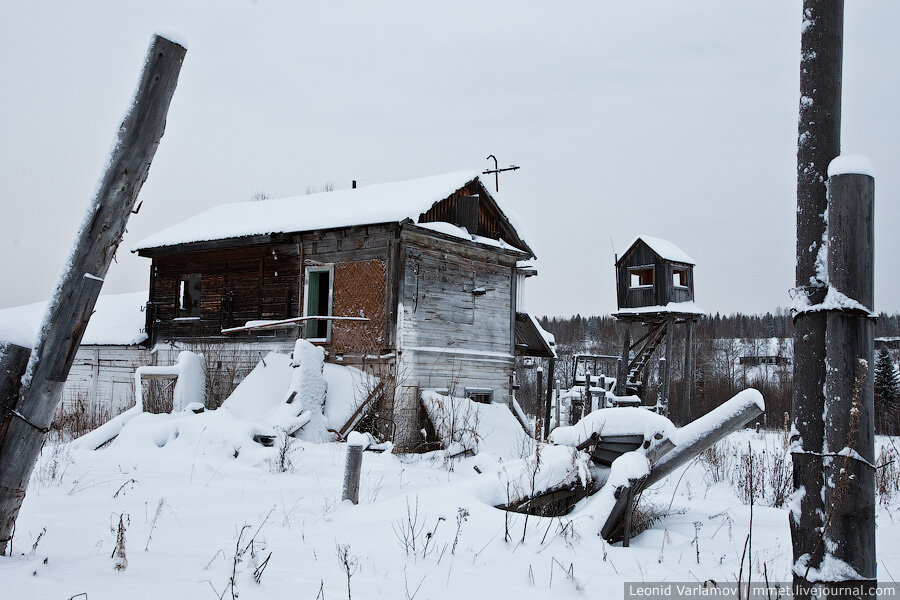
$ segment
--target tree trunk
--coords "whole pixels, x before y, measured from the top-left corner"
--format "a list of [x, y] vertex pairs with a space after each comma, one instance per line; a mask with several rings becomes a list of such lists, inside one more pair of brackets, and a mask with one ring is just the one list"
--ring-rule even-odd
[[94, 199], [79, 230], [70, 259], [64, 267], [56, 290], [48, 305], [43, 324], [23, 377], [21, 390], [16, 396], [6, 388], [0, 388], [0, 398], [11, 398], [0, 424], [0, 555], [5, 552], [32, 471], [105, 277], [119, 244], [165, 127], [166, 117], [186, 50], [182, 46], [156, 35], [151, 44], [133, 105], [118, 131], [117, 142]]

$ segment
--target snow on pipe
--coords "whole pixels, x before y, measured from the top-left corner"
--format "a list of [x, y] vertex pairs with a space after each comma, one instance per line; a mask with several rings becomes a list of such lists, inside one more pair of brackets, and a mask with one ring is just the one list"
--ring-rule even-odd
[[732, 398], [700, 418], [678, 429], [673, 439], [674, 447], [660, 457], [652, 467], [645, 483], [645, 488], [659, 481], [706, 449], [741, 427], [764, 412], [765, 406], [762, 394], [757, 390], [751, 388], [740, 392]]
[[144, 411], [142, 388], [142, 377], [146, 375], [153, 376], [171, 376], [175, 378], [175, 387], [173, 395], [173, 413], [182, 411], [189, 405], [195, 403], [205, 404], [206, 396], [205, 363], [203, 356], [189, 351], [181, 351], [176, 364], [165, 366], [140, 366], [135, 371], [135, 406], [118, 415], [92, 431], [80, 437], [73, 442], [74, 447], [94, 450], [115, 438], [130, 420]]

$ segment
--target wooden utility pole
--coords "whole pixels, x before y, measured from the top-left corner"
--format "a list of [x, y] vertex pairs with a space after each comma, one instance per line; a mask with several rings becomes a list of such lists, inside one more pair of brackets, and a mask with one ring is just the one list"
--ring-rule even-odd
[[[0, 426], [0, 554], [6, 553], [30, 475], [46, 434], [108, 269], [118, 247], [165, 128], [166, 117], [186, 51], [183, 46], [156, 35], [151, 43], [132, 107], [119, 129], [115, 146], [105, 173], [78, 233], [69, 262], [65, 265], [56, 290], [48, 305], [41, 330], [23, 374], [20, 349], [14, 347], [14, 360], [9, 364], [4, 357], [0, 364], [20, 371], [0, 378], [0, 400], [4, 403]], [[20, 379], [22, 383], [20, 390], [14, 389]]]
[[[843, 10], [843, 0], [804, 0], [802, 20], [797, 169], [797, 245], [795, 301], [798, 306], [822, 304], [827, 292], [827, 275], [819, 257], [826, 231], [826, 190], [827, 166], [840, 152]], [[826, 316], [823, 311], [796, 311], [794, 317], [794, 369], [792, 410], [793, 434], [791, 438], [794, 487], [800, 501], [792, 505], [790, 521], [794, 567], [795, 598], [810, 597], [805, 575], [806, 567], [819, 568], [823, 552], [821, 540], [827, 510], [823, 500], [824, 411]]]
[[[840, 581], [827, 583], [835, 597], [839, 588], [864, 584], [866, 589], [874, 587], [876, 575], [875, 517], [874, 373], [874, 178], [870, 174], [854, 172], [860, 165], [850, 165], [849, 169], [828, 178], [828, 282], [831, 296], [838, 301], [827, 308], [826, 361], [823, 464], [824, 498], [826, 513], [821, 545], [824, 549], [823, 562], [838, 562], [851, 566], [856, 576], [843, 571], [831, 575]], [[831, 172], [838, 166], [843, 157], [833, 162]]]

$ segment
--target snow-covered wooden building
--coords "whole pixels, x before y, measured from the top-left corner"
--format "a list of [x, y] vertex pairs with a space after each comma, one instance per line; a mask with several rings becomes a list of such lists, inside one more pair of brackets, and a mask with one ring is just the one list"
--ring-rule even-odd
[[[64, 388], [60, 410], [65, 412], [86, 411], [98, 420], [117, 414], [134, 404], [134, 370], [139, 366], [148, 364], [153, 360], [145, 330], [145, 310], [147, 291], [100, 296], [83, 338]], [[32, 304], [0, 310], [0, 339], [26, 347], [32, 347], [46, 310], [46, 302]]]
[[382, 402], [378, 413], [394, 422], [398, 447], [415, 448], [421, 427], [420, 393], [425, 389], [438, 389], [486, 402], [512, 403], [516, 355], [550, 356], [551, 350], [544, 336], [532, 331], [534, 320], [517, 313], [517, 289], [531, 271], [516, 266], [535, 257], [519, 223], [475, 172], [461, 172], [404, 182], [375, 185], [290, 198], [220, 205], [139, 242], [134, 251], [152, 260], [146, 330], [154, 347], [205, 344], [218, 349], [223, 360], [254, 362], [269, 350], [289, 351], [299, 336], [324, 347], [330, 361], [370, 368], [393, 379], [393, 390]]

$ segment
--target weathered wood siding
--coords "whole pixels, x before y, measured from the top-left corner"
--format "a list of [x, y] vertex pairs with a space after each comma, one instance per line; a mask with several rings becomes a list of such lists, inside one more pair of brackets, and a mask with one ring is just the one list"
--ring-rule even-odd
[[134, 405], [134, 371], [136, 367], [150, 363], [151, 357], [149, 349], [139, 346], [102, 346], [84, 345], [79, 348], [65, 385], [59, 410], [61, 412], [71, 412], [84, 409], [98, 415], [114, 416]]
[[[416, 436], [419, 406], [418, 392], [427, 388], [447, 389], [463, 397], [467, 388], [492, 389], [494, 402], [509, 403], [512, 397], [511, 378], [515, 366], [512, 315], [515, 311], [512, 279], [515, 271], [515, 260], [486, 251], [463, 251], [460, 245], [404, 234], [402, 246], [403, 276], [400, 288], [400, 315], [398, 329], [398, 393], [395, 402], [394, 419], [398, 426], [398, 445], [411, 444]], [[484, 290], [483, 294], [473, 292], [479, 288]]]
[[444, 200], [436, 204], [418, 218], [418, 223], [437, 222], [447, 222], [467, 229], [470, 233], [498, 240], [501, 239], [523, 250], [529, 249], [491, 197], [490, 192], [486, 190], [479, 180], [474, 180]]
[[[640, 240], [619, 262], [617, 268], [617, 291], [619, 308], [636, 308], [650, 306], [665, 305], [670, 302], [681, 302], [694, 300], [693, 266], [679, 263], [672, 263], [661, 258]], [[630, 288], [630, 270], [635, 267], [643, 267], [650, 265], [653, 269], [653, 285], [649, 287]], [[675, 268], [687, 268], [687, 287], [675, 287], [673, 280]]]
[[[282, 243], [171, 254], [154, 257], [151, 275], [151, 325], [153, 341], [194, 339], [220, 336], [223, 328], [241, 325], [250, 320], [290, 318], [299, 314], [300, 266], [300, 246], [296, 243]], [[200, 317], [178, 317], [179, 288], [182, 275], [200, 274], [201, 278]]]
[[[356, 227], [282, 236], [270, 243], [247, 244], [234, 240], [199, 244], [182, 248], [145, 251], [153, 260], [148, 321], [153, 342], [246, 341], [293, 340], [302, 335], [302, 327], [295, 325], [277, 329], [221, 335], [221, 330], [255, 320], [274, 320], [303, 316], [305, 266], [334, 265], [332, 314], [342, 316], [365, 316], [371, 320], [365, 323], [333, 323], [331, 340], [324, 345], [329, 352], [344, 353], [380, 351], [391, 346], [387, 323], [393, 319], [387, 286], [392, 240], [397, 240], [399, 225], [388, 224]], [[200, 317], [178, 317], [179, 288], [181, 277], [193, 274], [201, 275]]]

